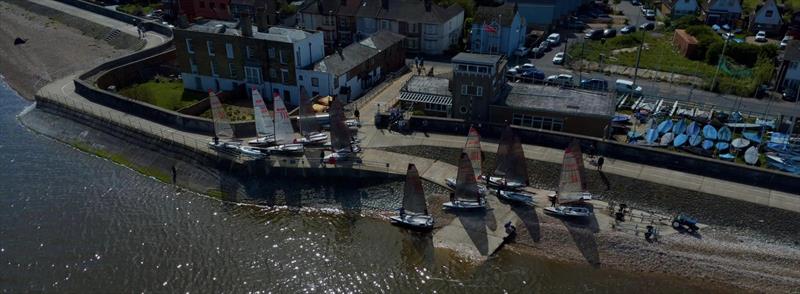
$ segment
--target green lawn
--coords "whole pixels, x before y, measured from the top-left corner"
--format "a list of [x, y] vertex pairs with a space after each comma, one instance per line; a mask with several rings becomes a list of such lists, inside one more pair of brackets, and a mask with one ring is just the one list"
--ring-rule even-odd
[[170, 110], [177, 110], [192, 104], [207, 97], [207, 93], [185, 90], [181, 81], [174, 81], [161, 77], [157, 77], [152, 80], [141, 84], [136, 84], [122, 89], [118, 92], [124, 96], [149, 103]]
[[153, 3], [146, 5], [144, 5], [133, 3], [127, 4], [117, 6], [117, 10], [129, 14], [137, 16], [142, 16], [147, 14], [151, 12], [155, 9], [160, 8], [160, 3]]
[[[243, 107], [234, 105], [222, 104], [228, 117], [232, 121], [243, 121], [254, 120], [254, 112], [253, 108], [249, 107]], [[210, 119], [212, 117], [210, 108], [203, 113], [199, 116]]]
[[[672, 34], [667, 33], [660, 37], [647, 36], [645, 40], [646, 48], [642, 52], [640, 63], [640, 68], [652, 69], [664, 72], [672, 72], [681, 74], [706, 78], [712, 77], [716, 68], [701, 61], [696, 61], [688, 59], [679, 54], [672, 46]], [[602, 64], [612, 64], [635, 67], [637, 54], [641, 33], [635, 36], [629, 35], [618, 36], [603, 43], [599, 41], [587, 41], [585, 46], [577, 45], [570, 48], [569, 53], [572, 58], [578, 59], [582, 57], [588, 61], [601, 62], [601, 54], [603, 57]], [[621, 52], [613, 53], [612, 51], [624, 48], [633, 48], [628, 52]]]

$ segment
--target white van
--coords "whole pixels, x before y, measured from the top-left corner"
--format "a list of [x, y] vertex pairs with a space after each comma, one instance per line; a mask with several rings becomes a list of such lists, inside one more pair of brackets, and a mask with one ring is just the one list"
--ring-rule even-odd
[[561, 39], [560, 34], [557, 33], [553, 33], [549, 35], [546, 40], [552, 44], [553, 45], [557, 45], [559, 44]]
[[615, 88], [617, 93], [624, 94], [631, 94], [635, 96], [642, 96], [642, 87], [634, 84], [631, 80], [618, 79], [615, 83]]

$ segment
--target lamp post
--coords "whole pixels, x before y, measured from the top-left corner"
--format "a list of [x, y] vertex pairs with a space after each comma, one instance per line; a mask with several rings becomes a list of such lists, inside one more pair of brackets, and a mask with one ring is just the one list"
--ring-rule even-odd
[[714, 76], [712, 80], [711, 86], [709, 90], [713, 91], [720, 69], [722, 63], [724, 59], [724, 53], [725, 53], [728, 42], [728, 40], [732, 37], [728, 36], [727, 40], [726, 38], [725, 40], [721, 54], [719, 57], [718, 64], [716, 68]]
[[638, 76], [638, 72], [640, 64], [641, 53], [642, 53], [644, 43], [646, 34], [645, 33], [645, 29], [642, 29], [642, 38], [639, 49], [637, 54], [636, 63], [633, 80], [633, 84], [635, 87]]

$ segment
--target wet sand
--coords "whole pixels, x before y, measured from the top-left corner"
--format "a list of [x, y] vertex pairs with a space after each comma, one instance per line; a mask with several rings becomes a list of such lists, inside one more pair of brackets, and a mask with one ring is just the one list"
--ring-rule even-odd
[[[528, 208], [514, 209], [525, 224], [518, 228], [519, 234], [515, 243], [504, 248], [566, 262], [588, 264], [593, 266], [635, 272], [663, 273], [685, 277], [698, 281], [711, 281], [733, 285], [740, 290], [759, 292], [796, 292], [800, 283], [800, 247], [797, 242], [800, 237], [800, 214], [721, 197], [598, 172], [588, 168], [587, 173], [589, 190], [604, 201], [625, 203], [634, 208], [666, 215], [686, 213], [710, 226], [701, 230], [699, 235], [680, 233], [663, 235], [658, 242], [650, 243], [630, 232], [610, 231], [599, 231], [593, 222], [571, 222], [534, 212]], [[560, 166], [550, 163], [527, 160], [533, 186], [543, 189], [554, 189], [557, 185]], [[388, 151], [438, 159], [452, 164], [456, 163], [460, 149], [425, 146], [383, 148]], [[492, 171], [495, 165], [495, 153], [484, 152], [484, 171]], [[432, 199], [433, 206], [438, 202]]]
[[[116, 49], [105, 42], [88, 36], [79, 30], [65, 25], [53, 19], [35, 14], [8, 2], [0, 2], [0, 61], [0, 73], [10, 86], [27, 99], [33, 99], [36, 91], [49, 82], [66, 76], [76, 72], [88, 69], [106, 60], [127, 54], [132, 51]], [[28, 41], [24, 44], [14, 45], [14, 41], [17, 36]]]

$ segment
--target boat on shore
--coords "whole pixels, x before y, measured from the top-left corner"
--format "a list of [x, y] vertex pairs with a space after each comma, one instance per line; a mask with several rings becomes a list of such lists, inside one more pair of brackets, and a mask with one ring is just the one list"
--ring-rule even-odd
[[591, 215], [590, 211], [584, 207], [574, 206], [571, 204], [580, 203], [592, 199], [592, 195], [586, 191], [585, 174], [583, 167], [583, 160], [582, 155], [578, 141], [573, 141], [567, 148], [564, 153], [558, 189], [556, 193], [549, 197], [555, 197], [558, 205], [544, 208], [544, 211], [549, 214], [568, 217], [585, 217]]
[[744, 138], [736, 138], [731, 142], [731, 146], [736, 149], [741, 149], [746, 147], [750, 145], [750, 141], [748, 139]]
[[496, 168], [491, 176], [482, 176], [489, 187], [505, 190], [514, 190], [522, 188], [528, 185], [528, 181], [527, 162], [519, 137], [514, 134], [513, 129], [509, 126], [506, 127], [501, 135], [496, 158]]
[[718, 131], [712, 125], [708, 124], [704, 126], [702, 130], [703, 136], [705, 138], [708, 140], [716, 140], [718, 136]]
[[[473, 175], [476, 175], [476, 180], [480, 180], [482, 177], [482, 153], [480, 135], [478, 131], [472, 126], [470, 126], [465, 144], [462, 152], [467, 154], [469, 160], [473, 170]], [[445, 181], [448, 186], [455, 189], [457, 180], [454, 178], [446, 178]], [[482, 193], [486, 193], [486, 186], [478, 184], [479, 189]]]
[[404, 190], [403, 202], [398, 215], [389, 217], [392, 223], [417, 229], [427, 230], [432, 228], [434, 222], [433, 218], [428, 212], [427, 205], [421, 179], [419, 173], [414, 164], [408, 164], [406, 179]]
[[329, 110], [331, 127], [330, 131], [331, 135], [331, 153], [324, 156], [323, 160], [327, 163], [334, 163], [344, 161], [349, 161], [354, 160], [355, 154], [361, 152], [361, 149], [359, 145], [355, 143], [354, 136], [352, 136], [350, 128], [346, 126], [345, 121], [346, 120], [343, 107], [339, 99], [334, 99], [330, 104]]
[[248, 141], [248, 144], [255, 146], [266, 146], [275, 144], [274, 127], [274, 120], [267, 107], [259, 91], [255, 87], [251, 90], [254, 112], [254, 119], [256, 128], [257, 136], [255, 139]]
[[759, 152], [757, 147], [753, 146], [751, 146], [745, 151], [744, 158], [745, 162], [750, 165], [754, 165], [757, 164], [760, 156]]
[[673, 146], [675, 147], [679, 147], [685, 144], [688, 140], [689, 139], [687, 135], [682, 133], [678, 135], [677, 135], [673, 141]]
[[303, 144], [294, 143], [295, 141], [294, 132], [291, 123], [289, 115], [282, 98], [276, 91], [273, 95], [274, 113], [274, 126], [275, 146], [268, 147], [261, 149], [271, 154], [298, 155], [303, 155], [304, 151], [304, 147]]
[[309, 97], [306, 92], [304, 87], [300, 86], [300, 101], [298, 123], [301, 136], [300, 138], [296, 139], [295, 143], [298, 143], [306, 145], [322, 145], [326, 143], [329, 138], [328, 134], [321, 131], [322, 129], [317, 120], [316, 114], [313, 108], [313, 97]]
[[484, 194], [480, 192], [473, 169], [467, 154], [462, 152], [459, 162], [455, 187], [455, 191], [450, 194], [450, 201], [443, 203], [443, 209], [458, 210], [484, 209], [486, 206], [486, 202]]
[[218, 151], [237, 155], [240, 154], [255, 158], [263, 158], [265, 155], [258, 150], [252, 147], [242, 145], [240, 141], [235, 139], [233, 128], [218, 97], [213, 91], [209, 91], [209, 102], [211, 107], [212, 117], [214, 127], [215, 137], [208, 143], [211, 148]]

